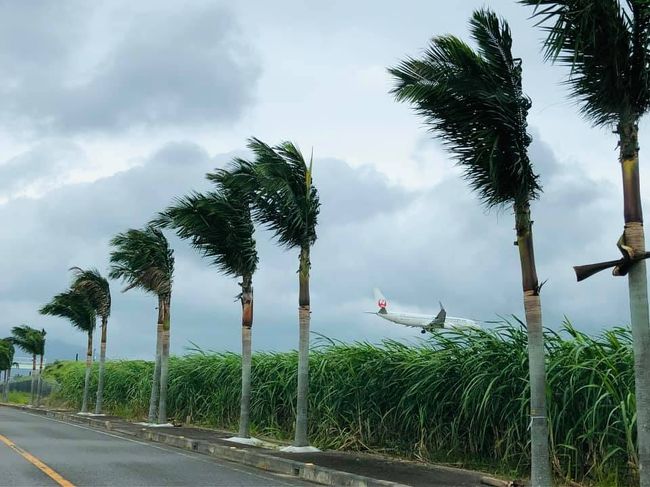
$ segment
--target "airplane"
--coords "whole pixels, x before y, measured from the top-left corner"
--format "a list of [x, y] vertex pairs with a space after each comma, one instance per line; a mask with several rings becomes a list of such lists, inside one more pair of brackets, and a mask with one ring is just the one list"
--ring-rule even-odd
[[421, 333], [431, 332], [437, 329], [472, 328], [481, 328], [475, 321], [469, 319], [452, 317], [447, 316], [444, 306], [440, 303], [441, 309], [436, 316], [421, 314], [401, 312], [390, 312], [387, 310], [388, 306], [388, 302], [380, 290], [375, 288], [374, 293], [379, 309], [377, 312], [367, 312], [365, 313], [373, 314], [392, 322], [409, 327], [422, 328]]

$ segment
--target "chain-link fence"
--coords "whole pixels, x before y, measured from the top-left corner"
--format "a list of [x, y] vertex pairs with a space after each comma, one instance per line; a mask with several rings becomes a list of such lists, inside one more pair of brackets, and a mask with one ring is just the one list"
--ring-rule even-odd
[[[18, 392], [31, 393], [31, 377], [27, 379], [23, 378], [16, 380], [11, 380], [8, 384], [8, 392]], [[41, 380], [41, 397], [46, 397], [55, 392], [56, 387], [56, 383], [47, 381], [48, 380]], [[0, 394], [4, 393], [4, 383], [0, 383]]]

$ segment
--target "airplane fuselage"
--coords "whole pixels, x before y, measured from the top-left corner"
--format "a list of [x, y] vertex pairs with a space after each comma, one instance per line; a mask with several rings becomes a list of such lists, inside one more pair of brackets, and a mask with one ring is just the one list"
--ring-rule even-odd
[[442, 328], [446, 329], [461, 328], [478, 328], [478, 325], [473, 321], [468, 319], [452, 317], [447, 316], [444, 320], [444, 324], [440, 325], [434, 323], [436, 317], [432, 315], [420, 314], [413, 313], [387, 312], [383, 313], [377, 312], [377, 316], [389, 321], [406, 326], [415, 327], [426, 329], [431, 328]]
[[379, 289], [375, 288], [374, 292], [379, 310], [376, 312], [367, 312], [378, 316], [388, 321], [405, 326], [411, 327], [420, 328], [422, 333], [439, 329], [472, 328], [481, 328], [475, 321], [468, 319], [447, 316], [444, 306], [440, 302], [440, 310], [437, 315], [422, 314], [405, 312], [392, 312], [388, 311], [388, 302]]

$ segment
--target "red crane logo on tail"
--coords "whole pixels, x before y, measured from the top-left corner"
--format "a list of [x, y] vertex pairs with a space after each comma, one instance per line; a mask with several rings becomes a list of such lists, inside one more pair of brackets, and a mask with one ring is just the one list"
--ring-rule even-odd
[[379, 298], [378, 303], [379, 308], [384, 309], [385, 309], [387, 305], [387, 301], [384, 299], [380, 299]]

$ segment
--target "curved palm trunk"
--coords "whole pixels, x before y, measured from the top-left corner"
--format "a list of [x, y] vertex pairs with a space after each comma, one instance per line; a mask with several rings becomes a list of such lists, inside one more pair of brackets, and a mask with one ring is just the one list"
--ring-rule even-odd
[[167, 412], [166, 403], [167, 399], [168, 379], [169, 348], [170, 346], [170, 296], [166, 296], [163, 300], [164, 317], [163, 322], [160, 367], [160, 391], [158, 417], [158, 423], [163, 424], [167, 423]]
[[[640, 485], [644, 487], [650, 487], [650, 321], [649, 317], [646, 266], [645, 260], [640, 260], [633, 265], [629, 271], [628, 282], [635, 369], [635, 382], [637, 417], [637, 437], [639, 461]], [[645, 248], [639, 174], [638, 141], [638, 128], [636, 123], [620, 123], [618, 129], [620, 141], [620, 160], [622, 172], [624, 201], [624, 244], [631, 249], [632, 257], [643, 255]]]
[[36, 354], [33, 354], [33, 364], [31, 377], [30, 398], [30, 402], [29, 404], [33, 406], [35, 404], [36, 378]]
[[243, 276], [241, 300], [242, 308], [242, 386], [240, 408], [239, 433], [239, 437], [246, 438], [250, 437], [250, 409], [251, 387], [251, 368], [252, 362], [251, 343], [251, 339], [253, 319], [253, 299], [252, 276]]
[[88, 413], [88, 403], [89, 385], [92, 362], [93, 333], [91, 329], [88, 333], [88, 341], [87, 348], [86, 365], [84, 387], [82, 404], [81, 413]]
[[38, 375], [37, 383], [36, 400], [36, 407], [40, 406], [41, 397], [42, 393], [42, 380], [43, 362], [44, 356], [42, 353], [40, 356], [40, 361]]
[[156, 332], [156, 352], [150, 399], [149, 407], [148, 420], [149, 423], [155, 423], [157, 417], [158, 405], [160, 390], [160, 376], [162, 345], [163, 324], [164, 318], [164, 307], [162, 302], [162, 298], [159, 297], [158, 314], [158, 320]]
[[545, 361], [544, 341], [542, 323], [541, 304], [534, 252], [532, 229], [529, 205], [527, 203], [515, 205], [517, 241], [520, 257], [524, 302], [528, 340], [530, 387], [531, 472], [532, 487], [547, 487], [552, 486], [552, 475], [550, 465], [546, 406]]
[[101, 335], [100, 356], [99, 365], [98, 384], [95, 409], [95, 414], [102, 414], [103, 402], [104, 378], [105, 366], [107, 331], [107, 324], [108, 316], [102, 316]]
[[295, 434], [294, 446], [300, 447], [309, 445], [308, 434], [308, 400], [309, 378], [309, 350], [310, 314], [309, 272], [310, 268], [309, 251], [309, 247], [301, 248], [300, 258], [299, 279], [299, 344], [298, 373], [296, 429]]

